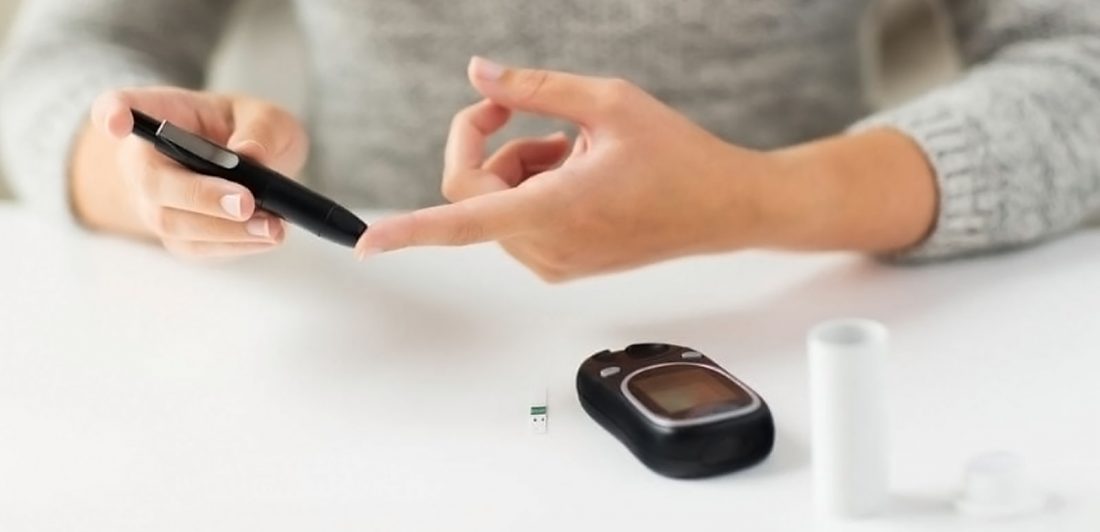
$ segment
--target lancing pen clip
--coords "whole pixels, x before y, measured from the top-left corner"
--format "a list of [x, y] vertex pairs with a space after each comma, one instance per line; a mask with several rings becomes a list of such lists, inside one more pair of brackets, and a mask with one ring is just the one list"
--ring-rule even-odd
[[136, 110], [131, 110], [134, 122], [133, 134], [153, 144], [157, 150], [188, 169], [201, 174], [220, 177], [244, 186], [253, 194], [258, 207], [329, 240], [353, 248], [368, 226], [350, 211], [329, 199], [251, 159], [201, 137], [183, 130], [167, 121], [159, 121]]

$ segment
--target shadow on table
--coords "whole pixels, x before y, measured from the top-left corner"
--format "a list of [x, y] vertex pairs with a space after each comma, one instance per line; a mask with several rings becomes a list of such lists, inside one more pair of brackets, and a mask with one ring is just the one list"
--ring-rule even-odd
[[[325, 247], [314, 253], [296, 252], [274, 257], [262, 268], [241, 276], [241, 281], [263, 285], [265, 290], [277, 290], [280, 298], [306, 309], [319, 309], [315, 316], [304, 311], [304, 320], [292, 330], [280, 333], [286, 340], [286, 351], [300, 353], [314, 360], [325, 360], [344, 371], [370, 372], [372, 365], [381, 362], [398, 368], [406, 357], [436, 356], [442, 372], [450, 365], [462, 363], [475, 364], [488, 350], [478, 348], [491, 345], [498, 332], [474, 309], [457, 301], [454, 294], [432, 292], [432, 283], [417, 283], [415, 272], [411, 276], [404, 266], [420, 263], [399, 258], [387, 264], [364, 264], [338, 253], [343, 251]], [[308, 247], [331, 246], [324, 242], [309, 242]], [[408, 365], [418, 370], [423, 368], [421, 359]], [[462, 356], [455, 356], [458, 348]]]

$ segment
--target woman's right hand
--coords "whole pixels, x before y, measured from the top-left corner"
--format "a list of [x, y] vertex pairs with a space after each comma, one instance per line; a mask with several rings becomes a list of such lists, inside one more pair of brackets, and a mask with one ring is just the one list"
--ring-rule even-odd
[[71, 173], [71, 199], [76, 216], [86, 225], [94, 229], [155, 238], [176, 255], [192, 258], [230, 257], [272, 250], [283, 241], [285, 230], [282, 220], [256, 208], [254, 197], [244, 186], [219, 178], [194, 174], [155, 150], [151, 144], [130, 135], [133, 124], [131, 108], [165, 120], [250, 157], [286, 175], [294, 176], [302, 169], [308, 153], [308, 140], [298, 120], [286, 111], [270, 103], [243, 96], [191, 91], [177, 88], [158, 87], [114, 91], [101, 95], [92, 107], [91, 120], [76, 142]]

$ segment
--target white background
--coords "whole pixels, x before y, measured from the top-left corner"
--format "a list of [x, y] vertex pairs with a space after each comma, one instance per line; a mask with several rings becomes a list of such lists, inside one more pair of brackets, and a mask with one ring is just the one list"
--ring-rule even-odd
[[[1085, 532], [1100, 530], [1100, 423], [1096, 411], [1099, 332], [1095, 318], [1100, 232], [1087, 231], [1023, 252], [919, 268], [890, 267], [843, 253], [808, 256], [754, 252], [677, 261], [626, 274], [555, 286], [544, 285], [493, 246], [407, 251], [358, 264], [347, 250], [294, 231], [285, 250], [250, 260], [211, 266], [183, 265], [155, 247], [69, 232], [9, 207], [0, 207], [0, 249], [23, 250], [0, 262], [0, 528], [3, 532], [320, 530], [439, 531], [703, 530], [800, 531], [831, 529], [811, 513], [808, 397], [804, 334], [817, 321], [850, 314], [878, 319], [891, 327], [893, 346], [888, 383], [895, 510], [885, 517], [834, 528], [859, 531], [927, 530]], [[640, 341], [667, 341], [700, 349], [762, 394], [777, 418], [777, 446], [768, 461], [740, 473], [702, 481], [672, 481], [649, 472], [581, 410], [573, 387], [576, 367], [597, 350]], [[1019, 521], [983, 523], [957, 517], [950, 504], [965, 462], [977, 452], [1005, 449], [1023, 456], [1032, 479], [1058, 498], [1050, 513]], [[528, 433], [530, 391], [549, 388], [549, 434]]]

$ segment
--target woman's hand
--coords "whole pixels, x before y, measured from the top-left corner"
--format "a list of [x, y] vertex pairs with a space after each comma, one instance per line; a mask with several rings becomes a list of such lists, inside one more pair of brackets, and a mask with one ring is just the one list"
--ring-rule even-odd
[[72, 172], [72, 201], [78, 217], [89, 227], [158, 239], [171, 253], [194, 258], [237, 256], [271, 250], [283, 241], [285, 230], [282, 220], [256, 209], [255, 200], [247, 188], [224, 179], [194, 174], [160, 153], [148, 143], [130, 135], [133, 124], [130, 108], [138, 110], [225, 145], [289, 176], [300, 172], [308, 153], [307, 138], [298, 121], [287, 112], [271, 104], [251, 98], [171, 88], [141, 88], [104, 93], [93, 106], [91, 121], [77, 143]]
[[[636, 87], [622, 80], [588, 78], [557, 72], [506, 69], [476, 58], [469, 69], [472, 83], [487, 99], [463, 110], [454, 118], [447, 147], [442, 192], [455, 204], [422, 210], [373, 224], [358, 245], [360, 255], [418, 245], [459, 245], [498, 239], [507, 251], [543, 278], [553, 280], [624, 269], [680, 255], [718, 251], [761, 243], [759, 228], [765, 213], [757, 200], [762, 181], [776, 173], [776, 164], [763, 154], [726, 144]], [[486, 160], [483, 152], [486, 139], [508, 121], [512, 109], [563, 118], [579, 125], [580, 132], [571, 149], [565, 135], [511, 141]]]
[[[486, 99], [462, 111], [453, 120], [446, 153], [442, 192], [453, 204], [425, 209], [374, 223], [356, 246], [361, 257], [411, 246], [468, 244], [494, 240], [542, 278], [554, 281], [625, 269], [679, 256], [760, 247], [799, 249], [854, 249], [877, 252], [895, 250], [915, 243], [930, 229], [935, 209], [935, 180], [922, 152], [908, 137], [889, 129], [832, 138], [773, 152], [757, 152], [725, 143], [628, 82], [537, 70], [509, 69], [475, 57], [469, 68], [470, 80]], [[485, 159], [485, 140], [507, 122], [513, 109], [568, 120], [580, 129], [571, 151], [565, 135], [513, 140]]]

